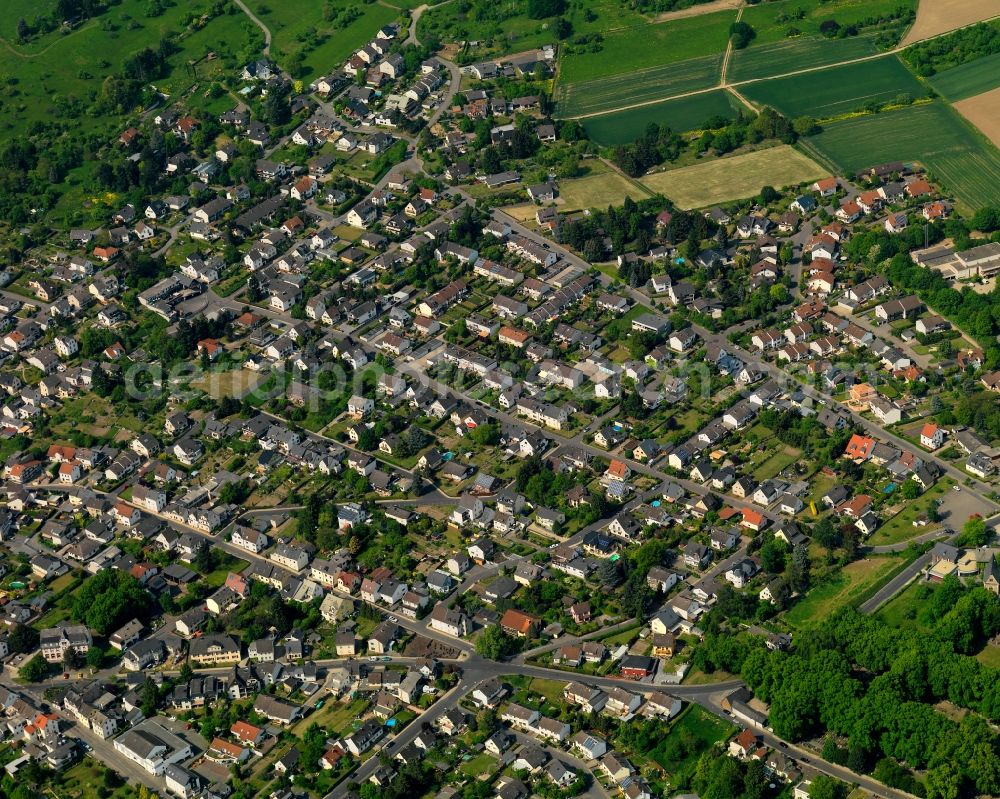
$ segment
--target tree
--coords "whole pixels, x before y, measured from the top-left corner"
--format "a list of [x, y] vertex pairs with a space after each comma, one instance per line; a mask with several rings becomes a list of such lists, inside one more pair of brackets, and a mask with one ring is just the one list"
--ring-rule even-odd
[[564, 0], [528, 0], [527, 11], [528, 17], [532, 19], [543, 19], [561, 14], [565, 8], [565, 4]]
[[86, 657], [86, 665], [92, 669], [100, 669], [104, 661], [104, 651], [99, 647], [95, 646], [91, 646], [88, 651]]
[[17, 624], [10, 632], [8, 636], [8, 646], [11, 654], [23, 654], [32, 651], [38, 646], [39, 638], [39, 633], [33, 628], [23, 624]]
[[990, 531], [982, 517], [976, 515], [969, 518], [964, 525], [960, 536], [956, 544], [965, 547], [977, 547], [984, 546], [989, 540], [991, 536]]
[[35, 654], [19, 671], [19, 677], [24, 680], [30, 682], [38, 682], [42, 680], [47, 676], [49, 668], [47, 661], [43, 658], [41, 654]]
[[739, 21], [732, 24], [730, 28], [730, 40], [734, 49], [745, 49], [756, 36], [755, 30], [747, 23], [743, 21]]
[[155, 683], [152, 679], [147, 677], [143, 685], [140, 697], [141, 701], [141, 708], [144, 715], [148, 718], [155, 715], [159, 697], [157, 688]]
[[560, 40], [564, 40], [568, 38], [572, 35], [573, 29], [572, 25], [569, 20], [564, 17], [559, 17], [555, 22], [553, 26], [553, 30], [556, 36]]
[[150, 595], [131, 574], [115, 569], [108, 569], [98, 573], [84, 582], [78, 591], [71, 610], [74, 619], [84, 622], [100, 635], [105, 636], [134, 617], [147, 618], [150, 607]]
[[610, 588], [616, 588], [622, 581], [622, 573], [619, 561], [608, 558], [601, 561], [598, 571], [598, 576], [604, 586]]
[[812, 778], [812, 783], [809, 787], [809, 793], [810, 799], [842, 799], [846, 794], [846, 786], [837, 780], [824, 774], [819, 774]]
[[919, 485], [912, 477], [904, 481], [901, 487], [901, 493], [904, 499], [909, 500], [917, 499], [921, 495], [921, 490]]
[[797, 592], [802, 593], [807, 590], [809, 586], [810, 570], [810, 561], [807, 547], [804, 543], [796, 546], [793, 551], [792, 566], [790, 577], [791, 587]]
[[764, 570], [770, 574], [779, 574], [784, 572], [786, 564], [787, 546], [783, 540], [773, 537], [762, 546], [760, 551], [761, 565]]
[[476, 652], [483, 657], [492, 660], [501, 660], [512, 654], [517, 643], [499, 625], [493, 624], [485, 628], [476, 642]]

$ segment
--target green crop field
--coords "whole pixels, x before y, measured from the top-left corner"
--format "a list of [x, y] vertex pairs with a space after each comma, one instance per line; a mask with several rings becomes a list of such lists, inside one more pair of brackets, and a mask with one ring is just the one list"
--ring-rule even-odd
[[740, 88], [741, 93], [753, 101], [770, 106], [789, 117], [807, 115], [819, 118], [829, 118], [859, 110], [869, 103], [883, 104], [904, 95], [914, 98], [926, 97], [927, 91], [894, 55], [885, 58], [841, 66], [784, 78], [778, 78], [745, 85]]
[[585, 119], [583, 125], [589, 137], [599, 144], [610, 145], [629, 143], [635, 140], [645, 129], [650, 122], [669, 125], [672, 129], [681, 132], [700, 128], [710, 118], [717, 115], [735, 119], [737, 111], [744, 107], [726, 90], [717, 90], [684, 98], [666, 101], [636, 108]]
[[950, 107], [941, 101], [884, 113], [843, 120], [826, 126], [822, 132], [804, 141], [806, 148], [842, 173], [851, 174], [875, 164], [897, 160], [923, 163], [934, 179], [938, 180], [963, 203], [973, 209], [995, 202], [1000, 181], [1000, 152], [982, 137]]
[[815, 35], [820, 33], [819, 26], [825, 20], [834, 19], [843, 27], [863, 23], [867, 20], [892, 12], [901, 7], [916, 9], [917, 0], [819, 0], [783, 0], [779, 2], [769, 2], [747, 7], [741, 19], [753, 27], [757, 35], [751, 47], [788, 38], [790, 31], [798, 31], [798, 35]]
[[639, 70], [629, 73], [596, 80], [583, 81], [570, 84], [560, 81], [555, 92], [559, 116], [571, 117], [612, 110], [625, 106], [714, 86], [719, 82], [723, 55], [717, 54]]
[[941, 72], [928, 79], [935, 90], [950, 101], [956, 101], [969, 98], [996, 88], [1000, 87], [1000, 53], [996, 53]]
[[735, 12], [725, 11], [655, 24], [648, 24], [608, 31], [598, 52], [566, 53], [560, 60], [559, 81], [569, 83], [601, 79], [614, 75], [629, 74], [668, 64], [708, 55], [721, 54], [726, 48], [729, 28], [736, 16]]
[[785, 74], [806, 68], [816, 67], [876, 54], [875, 35], [861, 35], [842, 39], [829, 39], [819, 36], [796, 37], [749, 47], [732, 53], [727, 72], [728, 80], [736, 82]]
[[[275, 2], [268, 0], [248, 0], [247, 4], [270, 30], [273, 36], [271, 56], [287, 67], [290, 60], [301, 53], [302, 69], [295, 74], [307, 81], [335, 70], [356, 50], [365, 44], [379, 28], [397, 19], [399, 12], [394, 8], [377, 3], [354, 3], [349, 0], [331, 0], [323, 4], [312, 0], [282, 0]], [[343, 25], [325, 19], [331, 14], [337, 19], [351, 19]], [[353, 17], [354, 12], [360, 12], [360, 16]]]

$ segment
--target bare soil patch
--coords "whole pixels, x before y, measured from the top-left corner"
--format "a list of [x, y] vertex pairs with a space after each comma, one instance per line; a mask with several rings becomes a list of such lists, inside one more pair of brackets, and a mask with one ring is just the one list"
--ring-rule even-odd
[[997, 16], [998, 8], [995, 0], [921, 0], [918, 7], [916, 20], [901, 44], [908, 44]]
[[1000, 88], [998, 88], [954, 103], [954, 107], [961, 115], [975, 126], [996, 145], [1000, 148]]

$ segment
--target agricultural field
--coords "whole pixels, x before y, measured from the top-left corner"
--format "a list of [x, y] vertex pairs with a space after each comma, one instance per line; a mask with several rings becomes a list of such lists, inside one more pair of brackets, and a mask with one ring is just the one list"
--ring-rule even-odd
[[[0, 23], [3, 39], [0, 49], [0, 71], [6, 78], [0, 97], [0, 130], [18, 134], [33, 123], [62, 117], [61, 109], [79, 106], [88, 107], [98, 94], [106, 77], [119, 72], [125, 59], [146, 47], [156, 48], [164, 37], [173, 34], [179, 51], [170, 57], [171, 75], [156, 84], [173, 95], [181, 95], [197, 82], [205, 82], [234, 68], [254, 53], [264, 37], [234, 5], [232, 11], [203, 21], [200, 12], [208, 7], [181, 3], [166, 7], [160, 16], [147, 17], [145, 0], [124, 0], [99, 17], [70, 30], [64, 29], [36, 35], [22, 45], [15, 42], [13, 30], [22, 4], [25, 18], [33, 20], [38, 7], [16, 0], [17, 8]], [[237, 101], [229, 95], [211, 99], [200, 91], [188, 99], [195, 111], [207, 105], [210, 111], [220, 103], [229, 108]], [[81, 114], [77, 121], [82, 133], [108, 126], [113, 116]], [[216, 57], [210, 60], [205, 58], [211, 51]]]
[[[820, 23], [833, 18], [843, 27], [862, 23], [866, 20], [890, 13], [901, 7], [912, 9], [917, 7], [917, 0], [822, 0], [818, 2], [806, 0], [783, 0], [779, 2], [769, 2], [747, 7], [741, 19], [755, 29], [756, 36], [749, 49], [759, 45], [789, 38], [789, 34], [801, 36], [812, 36], [820, 34]], [[921, 4], [936, 3], [940, 0], [926, 0]]]
[[994, 17], [999, 13], [995, 0], [925, 0], [918, 5], [916, 21], [903, 40], [902, 44], [908, 44]]
[[870, 104], [884, 104], [901, 97], [918, 98], [926, 96], [927, 90], [894, 55], [885, 58], [841, 66], [784, 78], [779, 78], [741, 86], [741, 92], [752, 101], [772, 107], [789, 117], [808, 116], [825, 119], [857, 111]]
[[783, 145], [725, 158], [708, 160], [704, 162], [647, 176], [641, 179], [642, 184], [655, 192], [663, 194], [683, 209], [697, 208], [756, 195], [765, 184], [777, 187], [810, 182], [826, 175], [828, 171], [789, 145]]
[[561, 211], [582, 210], [600, 207], [605, 209], [608, 204], [620, 205], [627, 196], [636, 201], [652, 194], [640, 185], [616, 172], [609, 171], [603, 174], [590, 175], [585, 177], [559, 182], [559, 202]]
[[746, 110], [728, 91], [720, 89], [683, 98], [674, 99], [588, 118], [582, 121], [589, 138], [602, 145], [612, 145], [632, 142], [642, 133], [650, 122], [669, 125], [672, 129], [681, 132], [700, 128], [708, 119], [718, 116], [734, 119], [739, 110]]
[[1000, 147], [1000, 88], [996, 88], [985, 93], [956, 102], [953, 107], [966, 119], [978, 128], [995, 145]]
[[843, 39], [829, 39], [819, 36], [797, 37], [748, 47], [732, 52], [727, 71], [727, 80], [737, 82], [786, 74], [802, 69], [822, 66], [878, 54], [874, 35], [860, 35]]
[[731, 10], [655, 24], [648, 24], [607, 31], [600, 49], [596, 52], [574, 53], [561, 57], [559, 68], [559, 81], [570, 84], [624, 74], [631, 75], [651, 68], [708, 55], [721, 55], [726, 48], [729, 28], [737, 15]]
[[346, 0], [331, 0], [325, 3], [318, 3], [313, 0], [282, 0], [278, 3], [267, 0], [248, 0], [247, 5], [270, 30], [273, 36], [271, 55], [295, 76], [306, 82], [333, 71], [381, 27], [397, 19], [400, 13], [396, 8], [376, 3], [353, 3]]
[[1000, 152], [986, 141], [950, 107], [940, 101], [879, 114], [848, 119], [827, 125], [822, 132], [804, 141], [805, 149], [837, 172], [849, 175], [875, 164], [896, 160], [923, 163], [934, 180], [939, 180], [969, 209], [976, 209], [996, 201], [996, 186], [1000, 184]]
[[569, 83], [560, 80], [556, 88], [555, 96], [559, 117], [575, 117], [608, 111], [630, 105], [715, 86], [720, 80], [723, 55], [721, 53], [638, 70], [606, 78]]
[[937, 92], [950, 101], [954, 102], [976, 96], [1000, 87], [1000, 52], [943, 71], [929, 78], [928, 81]]

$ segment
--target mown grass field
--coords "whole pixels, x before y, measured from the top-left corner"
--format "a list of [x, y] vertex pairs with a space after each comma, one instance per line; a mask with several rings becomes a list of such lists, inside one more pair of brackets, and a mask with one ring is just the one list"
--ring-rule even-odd
[[735, 118], [738, 110], [744, 107], [728, 92], [721, 89], [684, 98], [670, 100], [585, 119], [583, 125], [589, 137], [599, 144], [610, 145], [630, 143], [640, 136], [650, 122], [667, 125], [679, 132], [698, 129], [710, 118], [716, 116]]
[[736, 12], [724, 11], [689, 18], [612, 30], [605, 33], [601, 49], [597, 52], [567, 54], [561, 58], [559, 68], [559, 81], [569, 84], [582, 81], [601, 79], [614, 75], [628, 75], [652, 68], [703, 56], [722, 54], [727, 44], [729, 28], [736, 16]]
[[[825, 20], [834, 19], [843, 27], [860, 23], [867, 19], [891, 12], [900, 7], [917, 8], [917, 0], [822, 0], [818, 2], [805, 0], [785, 0], [781, 2], [769, 2], [747, 7], [741, 19], [753, 27], [757, 35], [751, 48], [756, 44], [779, 41], [788, 37], [790, 29], [796, 29], [801, 36], [820, 35], [819, 25]], [[802, 18], [798, 19], [799, 11], [803, 12]]]
[[874, 35], [861, 35], [842, 39], [829, 39], [819, 36], [808, 36], [791, 38], [755, 45], [732, 53], [727, 72], [727, 79], [735, 82], [785, 74], [806, 68], [816, 67], [871, 55], [878, 53], [874, 40]]
[[806, 597], [792, 607], [785, 615], [785, 621], [796, 627], [804, 626], [845, 606], [858, 604], [905, 566], [906, 561], [898, 557], [872, 557], [855, 561], [842, 568], [840, 572], [810, 590]]
[[603, 174], [597, 174], [575, 179], [561, 181], [559, 185], [560, 198], [562, 202], [560, 206], [560, 211], [581, 210], [596, 208], [605, 208], [609, 205], [620, 205], [627, 196], [636, 201], [645, 198], [651, 193], [636, 183], [616, 172], [609, 171]]
[[928, 79], [933, 88], [944, 97], [953, 102], [969, 98], [1000, 87], [1000, 52], [961, 65], [936, 74]]
[[556, 88], [555, 96], [559, 117], [571, 117], [611, 110], [625, 106], [714, 86], [720, 81], [723, 55], [721, 53], [647, 68], [605, 78], [568, 83], [560, 79]]
[[963, 203], [972, 210], [995, 202], [1000, 181], [1000, 152], [982, 137], [951, 108], [941, 101], [887, 112], [844, 120], [824, 126], [824, 131], [804, 141], [806, 149], [839, 173], [852, 174], [869, 166], [895, 160], [923, 163], [934, 180], [938, 180]]
[[904, 95], [914, 98], [926, 97], [927, 91], [894, 55], [881, 59], [835, 67], [814, 72], [740, 86], [740, 92], [753, 101], [770, 106], [789, 117], [807, 115], [822, 119], [834, 117], [859, 110], [869, 103], [886, 103]]
[[[756, 195], [765, 184], [780, 187], [813, 181], [828, 174], [827, 170], [790, 146], [780, 146], [724, 158], [707, 160], [700, 163], [647, 176], [641, 179], [642, 184], [655, 192], [663, 194], [683, 209], [697, 208]], [[780, 464], [774, 473], [784, 467]]]
[[[311, 0], [248, 0], [247, 5], [272, 32], [271, 57], [285, 65], [294, 54], [301, 51], [303, 55], [303, 71], [300, 76], [307, 82], [340, 67], [350, 54], [361, 47], [383, 26], [397, 19], [399, 10], [377, 3], [353, 3], [348, 0], [332, 0], [322, 3]], [[361, 12], [360, 16], [342, 27], [336, 26], [325, 18], [327, 8], [336, 15], [355, 8]]]

